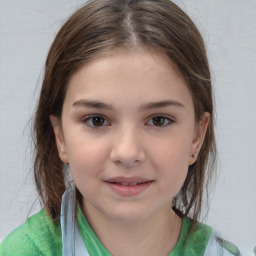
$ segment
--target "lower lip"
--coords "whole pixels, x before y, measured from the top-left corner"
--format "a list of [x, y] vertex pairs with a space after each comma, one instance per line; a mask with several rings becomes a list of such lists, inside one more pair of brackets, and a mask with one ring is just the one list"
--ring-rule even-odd
[[141, 193], [145, 190], [151, 185], [153, 181], [150, 181], [146, 182], [136, 185], [133, 186], [123, 185], [116, 183], [106, 182], [107, 185], [116, 193], [122, 196], [133, 196], [137, 195]]

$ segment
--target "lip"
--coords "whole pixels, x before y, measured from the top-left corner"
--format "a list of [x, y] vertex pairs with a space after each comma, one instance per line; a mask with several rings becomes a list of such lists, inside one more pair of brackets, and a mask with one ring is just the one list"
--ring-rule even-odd
[[128, 177], [118, 176], [116, 177], [109, 178], [104, 180], [105, 182], [116, 183], [140, 183], [150, 181], [152, 180], [148, 179], [138, 176]]
[[[113, 191], [119, 195], [128, 197], [130, 196], [134, 196], [139, 194], [146, 190], [153, 182], [153, 180], [148, 179], [141, 177], [137, 176], [135, 177], [115, 177], [104, 180], [105, 184]], [[134, 183], [139, 183], [135, 185]]]

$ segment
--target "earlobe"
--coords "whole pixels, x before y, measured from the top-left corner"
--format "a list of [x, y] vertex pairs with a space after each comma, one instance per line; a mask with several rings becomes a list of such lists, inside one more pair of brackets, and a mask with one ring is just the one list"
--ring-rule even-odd
[[59, 155], [59, 156], [63, 163], [68, 163], [68, 158], [65, 141], [64, 138], [63, 132], [60, 119], [57, 117], [53, 115], [50, 115], [50, 121], [52, 125], [55, 136], [55, 140]]
[[189, 160], [188, 164], [191, 165], [195, 163], [196, 161], [201, 148], [204, 141], [205, 136], [208, 126], [210, 118], [210, 113], [206, 112], [205, 112], [198, 123], [196, 128], [193, 140], [191, 147], [190, 153]]

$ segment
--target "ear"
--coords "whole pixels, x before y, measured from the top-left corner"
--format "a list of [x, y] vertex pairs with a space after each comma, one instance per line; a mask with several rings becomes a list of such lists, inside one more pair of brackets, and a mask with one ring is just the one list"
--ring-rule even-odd
[[52, 125], [55, 136], [56, 145], [58, 150], [59, 156], [63, 163], [68, 163], [68, 158], [66, 146], [63, 133], [61, 122], [59, 118], [53, 115], [50, 115], [50, 121]]
[[210, 118], [210, 113], [206, 112], [205, 112], [201, 118], [196, 126], [193, 141], [191, 147], [190, 153], [189, 160], [188, 164], [191, 165], [195, 163], [196, 161], [201, 148], [204, 141], [205, 136], [208, 126]]

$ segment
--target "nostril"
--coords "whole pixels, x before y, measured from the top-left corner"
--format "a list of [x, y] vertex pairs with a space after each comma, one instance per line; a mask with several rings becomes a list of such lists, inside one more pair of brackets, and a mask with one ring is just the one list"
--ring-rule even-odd
[[128, 132], [127, 133], [115, 140], [113, 141], [112, 148], [110, 152], [110, 160], [116, 164], [118, 165], [122, 165], [127, 167], [137, 165], [141, 163], [145, 160], [145, 154], [142, 145], [137, 137], [135, 139], [134, 133], [132, 134]]
[[114, 160], [115, 164], [120, 165], [127, 167], [131, 166], [135, 166], [139, 164], [140, 164], [141, 161], [139, 160], [133, 160], [135, 161], [130, 160], [130, 161], [126, 159], [124, 160], [119, 160], [115, 161]]

